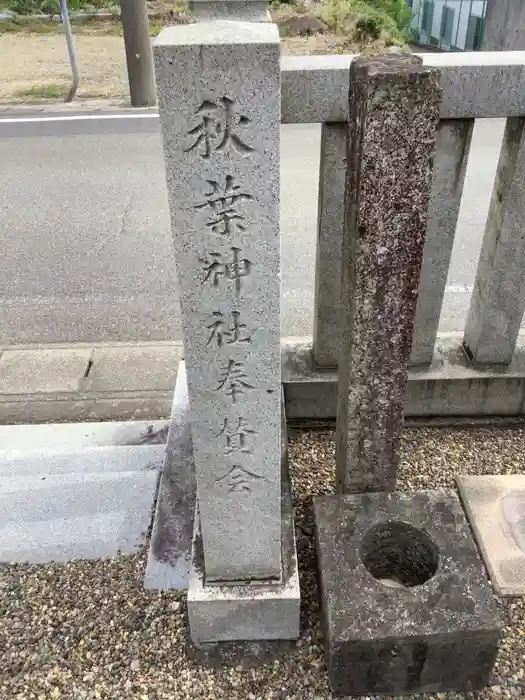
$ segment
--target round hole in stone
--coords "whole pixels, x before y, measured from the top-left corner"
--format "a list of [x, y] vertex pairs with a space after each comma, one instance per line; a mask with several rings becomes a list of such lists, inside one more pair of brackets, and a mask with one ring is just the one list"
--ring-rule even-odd
[[375, 525], [366, 532], [361, 542], [360, 551], [361, 559], [365, 567], [372, 576], [388, 586], [393, 587], [411, 587], [421, 585], [433, 577], [437, 570], [439, 561], [439, 550], [432, 538], [424, 531], [402, 521], [387, 521]]

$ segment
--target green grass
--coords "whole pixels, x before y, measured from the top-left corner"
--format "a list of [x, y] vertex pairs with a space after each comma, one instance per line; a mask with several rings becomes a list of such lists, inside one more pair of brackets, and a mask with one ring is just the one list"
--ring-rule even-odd
[[56, 83], [50, 83], [48, 84], [34, 85], [20, 90], [16, 92], [16, 96], [18, 97], [34, 99], [63, 99], [67, 96], [70, 86]]
[[410, 37], [412, 13], [405, 0], [325, 0], [319, 9], [319, 16], [334, 33], [344, 36], [349, 44], [364, 46], [375, 43], [378, 47], [395, 45], [400, 46], [405, 46]]

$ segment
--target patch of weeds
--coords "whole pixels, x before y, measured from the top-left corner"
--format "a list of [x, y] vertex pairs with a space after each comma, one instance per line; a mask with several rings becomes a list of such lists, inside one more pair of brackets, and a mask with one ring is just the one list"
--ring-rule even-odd
[[149, 28], [149, 32], [151, 37], [156, 37], [161, 32], [165, 25], [161, 22], [157, 21], [150, 21]]
[[19, 90], [15, 93], [17, 97], [36, 99], [63, 99], [68, 95], [69, 86], [63, 84], [53, 83], [49, 83], [47, 84], [33, 85]]
[[377, 43], [379, 48], [391, 46], [405, 46], [411, 34], [412, 13], [405, 0], [326, 0], [319, 9], [319, 15], [332, 31], [345, 37], [345, 44], [360, 47]]

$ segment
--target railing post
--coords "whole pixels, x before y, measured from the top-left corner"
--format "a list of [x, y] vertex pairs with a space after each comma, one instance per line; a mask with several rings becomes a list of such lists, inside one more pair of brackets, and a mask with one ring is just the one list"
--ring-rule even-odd
[[[479, 261], [464, 334], [464, 346], [468, 355], [473, 361], [483, 364], [509, 364], [512, 359], [525, 307], [525, 279], [523, 273], [525, 262], [525, 241], [522, 234], [525, 221], [525, 193], [523, 186], [525, 167], [524, 119], [517, 117], [507, 120]], [[487, 51], [522, 49], [525, 42], [525, 4], [520, 0], [489, 0], [486, 15], [483, 49]]]
[[322, 124], [318, 211], [318, 231], [315, 276], [314, 327], [313, 354], [316, 365], [321, 368], [337, 367], [341, 335], [340, 309], [342, 240], [343, 234], [347, 128], [345, 123]]
[[488, 51], [513, 50], [522, 50], [525, 45], [525, 3], [521, 0], [488, 0], [486, 12], [483, 45], [483, 50]]
[[525, 238], [522, 233], [525, 222], [525, 190], [523, 186], [525, 179], [525, 121], [522, 117], [507, 120], [500, 157], [468, 314], [464, 334], [464, 346], [470, 358], [477, 363], [488, 364], [507, 364], [511, 362], [525, 307]]
[[411, 366], [429, 365], [432, 360], [454, 240], [474, 122], [474, 120], [445, 120], [440, 123], [437, 141], [437, 148], [423, 259], [413, 335], [413, 343], [410, 361]]

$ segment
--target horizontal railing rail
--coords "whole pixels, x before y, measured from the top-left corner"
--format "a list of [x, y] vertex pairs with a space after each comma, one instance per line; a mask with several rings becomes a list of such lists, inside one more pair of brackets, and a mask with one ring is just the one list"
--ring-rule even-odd
[[[442, 71], [441, 83], [443, 90], [441, 119], [463, 119], [524, 116], [525, 112], [525, 51], [505, 52], [474, 52], [422, 54], [424, 64], [437, 67]], [[326, 123], [347, 121], [348, 112], [349, 66], [353, 55], [331, 55], [327, 56], [286, 56], [281, 59], [282, 99], [281, 116], [283, 123]]]

